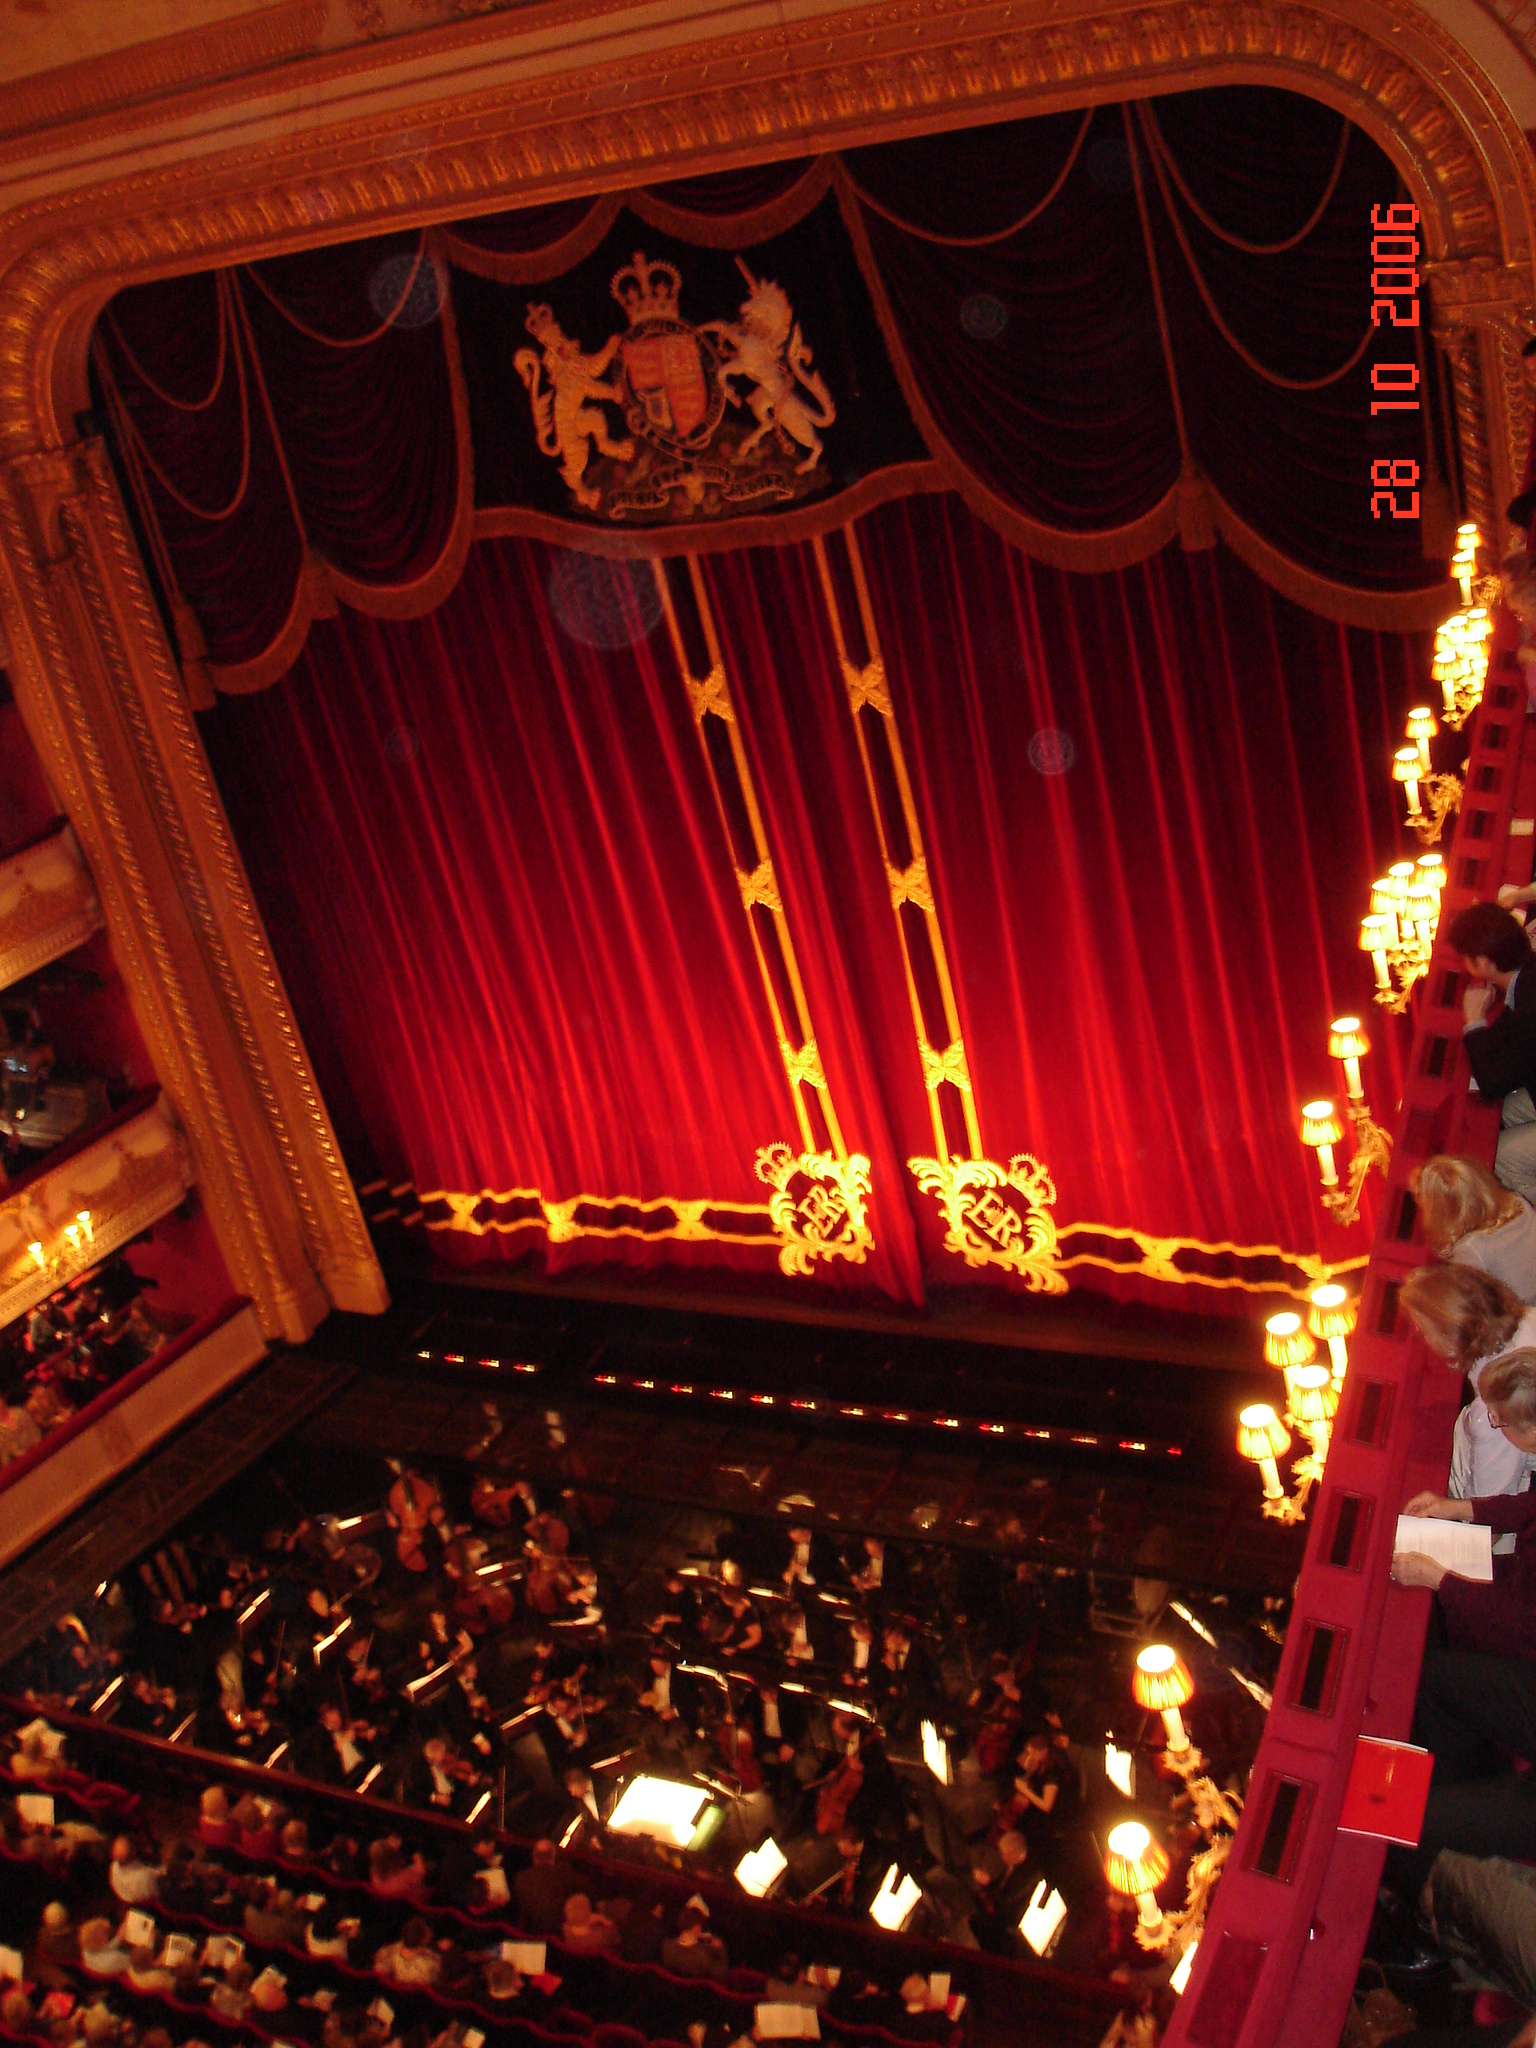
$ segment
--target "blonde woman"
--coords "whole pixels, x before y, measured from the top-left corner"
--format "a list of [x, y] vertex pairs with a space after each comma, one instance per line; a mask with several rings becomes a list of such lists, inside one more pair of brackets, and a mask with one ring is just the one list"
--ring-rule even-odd
[[1501, 1184], [1483, 1163], [1455, 1155], [1436, 1155], [1420, 1168], [1415, 1189], [1426, 1240], [1440, 1258], [1480, 1269], [1506, 1284], [1524, 1303], [1536, 1302], [1536, 1211], [1522, 1197]]
[[1527, 1310], [1510, 1288], [1485, 1272], [1462, 1264], [1427, 1264], [1410, 1274], [1400, 1289], [1400, 1303], [1432, 1351], [1471, 1380], [1475, 1397], [1456, 1419], [1448, 1494], [1451, 1499], [1471, 1499], [1524, 1491], [1536, 1458], [1517, 1447], [1490, 1424], [1487, 1408], [1478, 1390], [1482, 1373], [1494, 1360], [1517, 1348], [1536, 1347], [1536, 1310]]

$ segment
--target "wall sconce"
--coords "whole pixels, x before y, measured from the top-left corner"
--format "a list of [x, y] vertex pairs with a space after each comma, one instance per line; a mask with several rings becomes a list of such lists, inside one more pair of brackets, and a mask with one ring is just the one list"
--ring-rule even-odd
[[1359, 1017], [1350, 1016], [1334, 1019], [1329, 1028], [1328, 1054], [1342, 1063], [1344, 1070], [1346, 1097], [1351, 1104], [1363, 1102], [1364, 1092], [1359, 1062], [1370, 1050], [1370, 1041], [1363, 1031]]
[[1358, 1300], [1348, 1296], [1344, 1287], [1333, 1281], [1312, 1289], [1307, 1317], [1307, 1328], [1315, 1338], [1328, 1344], [1331, 1358], [1333, 1378], [1336, 1384], [1342, 1383], [1348, 1363], [1346, 1341], [1353, 1333], [1358, 1319]]
[[1180, 1709], [1194, 1697], [1194, 1686], [1188, 1669], [1172, 1649], [1164, 1645], [1152, 1644], [1138, 1654], [1133, 1675], [1133, 1695], [1138, 1705], [1161, 1714], [1166, 1732], [1168, 1752], [1175, 1754], [1190, 1751], [1191, 1745], [1183, 1724]]
[[1240, 1414], [1237, 1447], [1240, 1455], [1259, 1465], [1265, 1497], [1265, 1512], [1270, 1513], [1270, 1503], [1283, 1503], [1285, 1498], [1278, 1474], [1277, 1460], [1289, 1450], [1292, 1439], [1269, 1404], [1258, 1404], [1244, 1409]]
[[[1375, 1001], [1395, 1012], [1404, 1013], [1413, 984], [1427, 972], [1438, 915], [1439, 886], [1443, 886], [1443, 863], [1433, 910], [1410, 912], [1409, 897], [1415, 882], [1423, 878], [1415, 861], [1393, 862], [1386, 875], [1373, 883], [1368, 916], [1361, 924], [1360, 948], [1372, 955], [1376, 976]], [[1429, 929], [1425, 930], [1416, 920], [1422, 913]]]
[[1163, 1917], [1155, 1897], [1156, 1888], [1168, 1875], [1169, 1858], [1161, 1846], [1153, 1842], [1148, 1830], [1138, 1821], [1123, 1822], [1109, 1832], [1104, 1872], [1111, 1889], [1123, 1896], [1136, 1898], [1139, 1907], [1141, 1925], [1150, 1932], [1160, 1929]]
[[1320, 1474], [1327, 1452], [1332, 1421], [1339, 1406], [1339, 1393], [1329, 1367], [1318, 1363], [1294, 1368], [1286, 1374], [1290, 1419], [1302, 1428], [1309, 1438]]
[[[1407, 804], [1407, 823], [1426, 845], [1440, 840], [1448, 814], [1459, 809], [1463, 790], [1462, 780], [1457, 775], [1436, 773], [1424, 765], [1419, 746], [1410, 744], [1396, 751], [1393, 758], [1392, 778], [1403, 786]], [[1425, 802], [1421, 803], [1421, 785]]]
[[1333, 1147], [1342, 1141], [1345, 1132], [1330, 1100], [1321, 1099], [1304, 1104], [1302, 1111], [1301, 1136], [1303, 1144], [1316, 1149], [1322, 1183], [1325, 1190], [1335, 1188], [1339, 1182], [1333, 1155]]
[[[1343, 1227], [1357, 1221], [1366, 1178], [1374, 1167], [1386, 1176], [1392, 1157], [1392, 1139], [1375, 1121], [1366, 1102], [1359, 1061], [1371, 1046], [1356, 1017], [1335, 1018], [1329, 1030], [1328, 1053], [1343, 1064], [1348, 1111], [1355, 1137], [1355, 1150], [1345, 1182], [1340, 1186], [1336, 1170], [1331, 1174], [1333, 1140], [1319, 1150], [1324, 1202]], [[1423, 929], [1414, 919], [1414, 910], [1432, 899], [1434, 921], [1438, 920], [1438, 891], [1427, 875], [1408, 891], [1409, 931]], [[1307, 1144], [1318, 1144], [1324, 1121], [1318, 1114], [1326, 1105], [1314, 1102], [1303, 1109], [1302, 1141]]]
[[1437, 630], [1431, 673], [1441, 686], [1443, 702], [1442, 723], [1453, 729], [1460, 729], [1481, 701], [1487, 662], [1487, 644], [1492, 632], [1486, 605], [1470, 605], [1471, 577], [1464, 582], [1464, 608], [1443, 622]]
[[1476, 560], [1480, 539], [1478, 528], [1474, 522], [1466, 522], [1458, 526], [1455, 549], [1450, 564], [1451, 573], [1460, 584], [1463, 607], [1471, 604], [1472, 582], [1476, 569]]
[[48, 1275], [53, 1286], [61, 1285], [88, 1269], [92, 1262], [94, 1239], [92, 1211], [82, 1208], [71, 1222], [63, 1226], [59, 1241], [49, 1250], [41, 1239], [29, 1242], [27, 1250], [37, 1270]]
[[1372, 913], [1361, 920], [1359, 949], [1371, 955], [1376, 979], [1376, 997], [1379, 1002], [1389, 1002], [1393, 994], [1393, 984], [1388, 972], [1388, 954], [1397, 952], [1397, 937], [1394, 917], [1389, 921], [1389, 914]]
[[1426, 772], [1421, 765], [1418, 748], [1410, 745], [1396, 750], [1393, 763], [1393, 779], [1404, 787], [1409, 823], [1423, 815], [1419, 795], [1418, 782]]
[[1432, 707], [1420, 705], [1410, 710], [1406, 728], [1408, 740], [1416, 746], [1422, 776], [1429, 777], [1432, 768], [1429, 743], [1438, 733], [1438, 725]]

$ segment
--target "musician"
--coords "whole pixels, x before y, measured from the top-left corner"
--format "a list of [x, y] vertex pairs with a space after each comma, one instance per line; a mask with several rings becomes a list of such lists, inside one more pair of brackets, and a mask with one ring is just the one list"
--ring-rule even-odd
[[462, 1804], [465, 1790], [480, 1784], [481, 1774], [473, 1765], [458, 1757], [443, 1737], [433, 1736], [428, 1738], [407, 1762], [401, 1779], [401, 1793], [406, 1803], [432, 1806], [449, 1813]]
[[334, 1703], [327, 1702], [320, 1706], [317, 1725], [301, 1740], [296, 1761], [303, 1774], [329, 1784], [355, 1787], [371, 1765], [370, 1749], [376, 1732], [370, 1724], [355, 1722]]
[[783, 1582], [793, 1594], [797, 1585], [812, 1588], [828, 1585], [836, 1574], [837, 1564], [836, 1554], [827, 1539], [807, 1525], [797, 1524], [788, 1529], [789, 1557], [781, 1573]]
[[839, 1861], [836, 1879], [824, 1896], [834, 1910], [857, 1917], [865, 1913], [879, 1888], [878, 1876], [871, 1868], [862, 1833], [846, 1826], [837, 1836], [836, 1845]]
[[685, 1658], [692, 1657], [701, 1643], [699, 1597], [691, 1581], [674, 1571], [667, 1574], [656, 1610], [645, 1624], [649, 1634], [665, 1636], [679, 1646]]
[[725, 1620], [716, 1646], [720, 1655], [734, 1660], [748, 1657], [760, 1648], [763, 1638], [762, 1623], [756, 1607], [745, 1592], [738, 1587], [727, 1588], [722, 1603]]
[[638, 1695], [637, 1704], [666, 1729], [680, 1739], [691, 1733], [700, 1721], [701, 1709], [696, 1683], [689, 1674], [679, 1672], [665, 1648], [658, 1645], [648, 1659], [649, 1683]]

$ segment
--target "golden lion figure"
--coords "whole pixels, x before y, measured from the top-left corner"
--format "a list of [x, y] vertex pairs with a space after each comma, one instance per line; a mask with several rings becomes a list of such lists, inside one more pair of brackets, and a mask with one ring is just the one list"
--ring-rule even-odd
[[[754, 387], [745, 399], [758, 424], [735, 451], [735, 462], [749, 460], [765, 437], [777, 428], [810, 452], [795, 467], [798, 475], [815, 468], [825, 449], [818, 430], [834, 423], [837, 411], [823, 378], [809, 368], [811, 356], [784, 290], [775, 282], [756, 279], [738, 256], [737, 264], [749, 283], [749, 297], [741, 306], [739, 323], [710, 323], [730, 351], [721, 371], [733, 403], [740, 402], [729, 381], [734, 377], [749, 379]], [[817, 403], [814, 412], [796, 386], [802, 386]]]
[[615, 334], [596, 355], [587, 355], [561, 330], [548, 304], [529, 305], [525, 325], [543, 350], [520, 349], [513, 362], [529, 393], [540, 448], [547, 456], [560, 458], [562, 475], [578, 504], [595, 511], [600, 503], [600, 492], [582, 481], [594, 443], [600, 453], [626, 463], [636, 453], [632, 440], [616, 441], [610, 436], [601, 404], [623, 405], [623, 390], [602, 378], [620, 347], [622, 336]]

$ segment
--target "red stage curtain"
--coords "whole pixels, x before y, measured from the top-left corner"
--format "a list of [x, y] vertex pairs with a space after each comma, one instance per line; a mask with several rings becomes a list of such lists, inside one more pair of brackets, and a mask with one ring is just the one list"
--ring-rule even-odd
[[[425, 1190], [536, 1189], [549, 1198], [690, 1196], [764, 1205], [768, 1192], [752, 1173], [757, 1147], [796, 1137], [789, 1087], [768, 1020], [743, 910], [686, 699], [662, 632], [648, 566], [631, 571], [524, 541], [480, 543], [450, 601], [429, 619], [390, 624], [349, 613], [317, 625], [298, 665], [278, 687], [223, 703], [204, 723], [205, 738], [327, 1100], [359, 1179], [376, 1170]], [[901, 1269], [902, 1195], [885, 1159], [876, 1255], [856, 1278], [898, 1294], [913, 1291], [916, 1268]], [[558, 604], [587, 631], [613, 639], [651, 622], [652, 636], [613, 650], [582, 645], [556, 623], [548, 595], [551, 577], [564, 577]], [[671, 1245], [667, 1257], [774, 1269], [761, 1251]], [[443, 1237], [437, 1249], [520, 1252], [529, 1239]], [[596, 1254], [652, 1263], [660, 1254], [631, 1240], [597, 1245]], [[552, 1264], [595, 1256], [590, 1244], [549, 1248]]]
[[[1398, 849], [1387, 761], [1427, 650], [1415, 640], [1336, 628], [1296, 611], [1223, 550], [1163, 555], [1126, 572], [1078, 578], [1030, 564], [951, 498], [882, 507], [859, 526], [990, 1156], [1033, 1150], [1056, 1175], [1060, 1229], [1080, 1221], [1345, 1258], [1367, 1245], [1369, 1220], [1343, 1233], [1321, 1212], [1296, 1126], [1300, 1101], [1338, 1088], [1324, 1038], [1336, 1010], [1370, 1008], [1355, 928], [1365, 886]], [[264, 695], [221, 702], [203, 730], [286, 979], [354, 1170], [433, 1187], [762, 1201], [752, 1155], [794, 1126], [734, 877], [664, 631], [606, 650], [574, 642], [550, 606], [591, 635], [624, 638], [654, 613], [646, 578], [526, 541], [479, 542], [455, 594], [427, 621], [323, 621], [291, 676]], [[829, 1279], [909, 1299], [977, 1277], [939, 1247], [943, 1229], [902, 1164], [933, 1144], [886, 883], [809, 546], [712, 557], [704, 568], [823, 1062], [848, 1145], [873, 1159], [875, 1257]], [[763, 1251], [587, 1239], [549, 1249], [552, 1260], [671, 1259], [773, 1272]], [[1367, 1080], [1385, 1122], [1401, 1086], [1394, 1022], [1375, 1012]], [[1042, 728], [1067, 735], [1074, 763], [1054, 776], [1031, 765], [1031, 742]], [[442, 1235], [433, 1244], [486, 1257], [518, 1255], [531, 1240]]]
[[[1340, 1231], [1316, 1199], [1317, 1165], [1297, 1141], [1300, 1102], [1341, 1088], [1324, 1043], [1330, 1017], [1369, 1006], [1370, 966], [1355, 944], [1368, 880], [1400, 853], [1389, 758], [1428, 656], [1423, 640], [1338, 628], [1291, 607], [1223, 549], [1187, 555], [1176, 547], [1133, 569], [1088, 579], [1032, 564], [951, 498], [919, 497], [883, 507], [858, 524], [881, 640], [916, 796], [990, 1157], [1033, 1150], [1056, 1176], [1059, 1225], [1084, 1220], [1345, 1258], [1369, 1244], [1368, 1222]], [[749, 682], [743, 703], [791, 722], [796, 802], [778, 858], [816, 868], [828, 892], [830, 923], [845, 944], [890, 1123], [904, 1156], [932, 1152], [910, 1010], [841, 683], [807, 549], [710, 558], [706, 569]], [[1378, 1011], [1365, 1017], [1375, 1048], [1366, 1075], [1383, 1122], [1401, 1094], [1401, 1023]], [[1075, 764], [1056, 776], [1031, 766], [1030, 742], [1043, 729], [1067, 734]], [[929, 1260], [942, 1231], [921, 1216]]]

